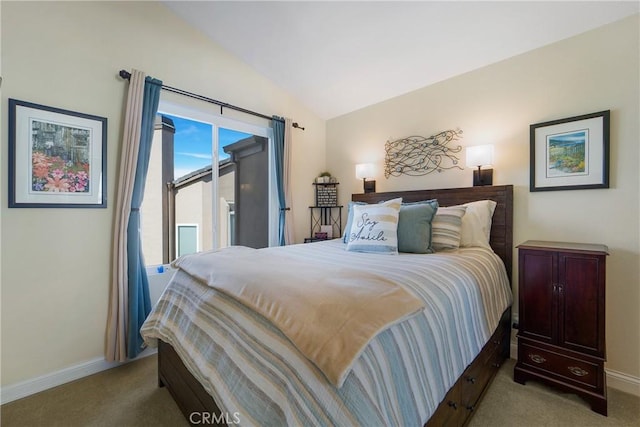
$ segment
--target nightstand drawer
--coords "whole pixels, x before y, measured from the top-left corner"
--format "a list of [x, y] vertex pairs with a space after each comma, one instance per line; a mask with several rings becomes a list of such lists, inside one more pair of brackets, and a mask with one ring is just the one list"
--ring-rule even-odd
[[595, 363], [561, 354], [550, 350], [543, 349], [525, 344], [521, 341], [519, 344], [519, 362], [540, 371], [569, 380], [595, 388], [598, 388], [598, 380], [602, 375], [602, 364]]

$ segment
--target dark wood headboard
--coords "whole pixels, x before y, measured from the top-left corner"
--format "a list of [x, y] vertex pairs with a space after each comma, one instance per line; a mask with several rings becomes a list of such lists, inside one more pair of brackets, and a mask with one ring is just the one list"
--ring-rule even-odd
[[352, 194], [352, 200], [370, 203], [376, 203], [402, 196], [404, 202], [413, 202], [432, 199], [437, 199], [440, 206], [450, 206], [480, 200], [492, 200], [497, 203], [493, 217], [490, 238], [490, 244], [495, 253], [504, 261], [509, 279], [511, 279], [512, 271], [513, 243], [513, 185], [505, 185], [501, 186], [485, 186], [449, 189], [423, 190]]

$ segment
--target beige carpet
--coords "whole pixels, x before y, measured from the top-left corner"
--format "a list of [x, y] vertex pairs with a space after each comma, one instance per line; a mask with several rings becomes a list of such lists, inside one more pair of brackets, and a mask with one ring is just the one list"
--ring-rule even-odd
[[[144, 359], [67, 384], [3, 405], [0, 409], [0, 422], [3, 427], [22, 426], [30, 427], [43, 426], [110, 426], [184, 426], [188, 425], [166, 389], [157, 387], [156, 372], [156, 356], [151, 356]], [[591, 411], [588, 405], [576, 396], [559, 393], [534, 382], [530, 382], [523, 386], [512, 381], [514, 361], [510, 360], [500, 371], [470, 424], [471, 427], [489, 426], [493, 427], [508, 426], [563, 426], [640, 426], [640, 398], [609, 388], [609, 417], [603, 417]]]
[[604, 417], [590, 410], [590, 405], [575, 395], [562, 393], [534, 381], [528, 381], [524, 386], [513, 381], [513, 369], [516, 361], [510, 358], [500, 370], [491, 385], [471, 422], [470, 427], [508, 426], [529, 427], [547, 426], [560, 427], [574, 426], [578, 427], [603, 426], [614, 426], [618, 427], [629, 426], [640, 427], [640, 398], [608, 387], [608, 416]]
[[52, 427], [101, 426], [110, 427], [175, 426], [189, 426], [167, 390], [157, 386], [157, 359], [154, 355], [61, 386], [0, 406], [0, 424], [4, 427], [18, 426], [31, 427], [43, 426]]

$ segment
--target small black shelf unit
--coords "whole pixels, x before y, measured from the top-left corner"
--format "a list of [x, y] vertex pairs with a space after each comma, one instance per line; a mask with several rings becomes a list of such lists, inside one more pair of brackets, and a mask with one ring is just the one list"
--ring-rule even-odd
[[314, 182], [313, 185], [315, 189], [315, 205], [309, 207], [310, 213], [310, 237], [305, 239], [305, 243], [321, 240], [316, 237], [316, 233], [321, 231], [321, 226], [328, 225], [332, 227], [332, 238], [339, 238], [342, 234], [342, 216], [341, 212], [343, 206], [337, 204], [337, 188], [338, 182], [318, 183]]

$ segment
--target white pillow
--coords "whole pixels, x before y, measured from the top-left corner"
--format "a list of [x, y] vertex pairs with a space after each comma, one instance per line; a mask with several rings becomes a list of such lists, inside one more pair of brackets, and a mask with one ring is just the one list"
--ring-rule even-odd
[[353, 205], [353, 219], [352, 224], [347, 236], [347, 250], [350, 251], [397, 254], [398, 252], [397, 225], [402, 198], [397, 198], [380, 204], [358, 205]]
[[490, 248], [489, 240], [493, 214], [497, 203], [491, 200], [481, 200], [460, 205], [467, 208], [465, 214], [462, 218], [462, 225], [460, 247], [472, 247], [476, 246]]

